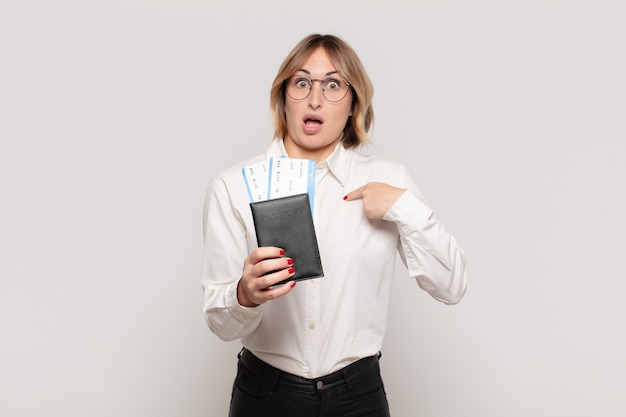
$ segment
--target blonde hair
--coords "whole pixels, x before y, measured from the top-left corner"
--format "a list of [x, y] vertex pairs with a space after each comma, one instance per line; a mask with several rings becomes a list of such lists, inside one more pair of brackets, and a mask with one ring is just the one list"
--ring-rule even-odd
[[305, 38], [297, 44], [282, 63], [272, 85], [270, 97], [270, 109], [274, 124], [276, 138], [284, 138], [287, 134], [287, 124], [285, 112], [285, 80], [301, 69], [308, 58], [319, 48], [324, 49], [336, 70], [345, 77], [353, 90], [352, 99], [352, 113], [344, 129], [342, 141], [345, 148], [356, 148], [370, 141], [368, 134], [374, 120], [374, 116], [372, 104], [373, 86], [360, 60], [354, 50], [344, 41], [333, 35], [312, 34]]

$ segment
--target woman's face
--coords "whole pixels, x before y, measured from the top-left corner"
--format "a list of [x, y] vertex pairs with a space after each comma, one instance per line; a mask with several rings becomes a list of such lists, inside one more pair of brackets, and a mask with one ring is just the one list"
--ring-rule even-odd
[[[296, 100], [287, 95], [285, 99], [285, 110], [287, 126], [287, 132], [284, 142], [289, 158], [313, 159], [319, 162], [327, 158], [340, 140], [348, 119], [352, 114], [352, 91], [348, 87], [348, 93], [342, 100], [335, 102], [327, 101], [322, 92], [322, 86], [320, 82], [314, 81], [310, 94], [304, 99]], [[295, 75], [302, 75], [312, 79], [324, 80], [330, 77], [342, 78], [343, 74], [338, 74], [323, 48], [318, 48], [310, 56], [299, 71]]]

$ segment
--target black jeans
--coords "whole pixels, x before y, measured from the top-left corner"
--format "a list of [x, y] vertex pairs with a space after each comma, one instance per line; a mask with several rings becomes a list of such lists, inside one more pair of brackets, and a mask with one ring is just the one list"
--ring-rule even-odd
[[365, 358], [327, 376], [314, 379], [306, 379], [278, 370], [254, 356], [251, 352], [244, 349], [239, 355], [238, 370], [233, 389], [229, 417], [390, 417], [389, 408], [379, 368], [379, 356]]

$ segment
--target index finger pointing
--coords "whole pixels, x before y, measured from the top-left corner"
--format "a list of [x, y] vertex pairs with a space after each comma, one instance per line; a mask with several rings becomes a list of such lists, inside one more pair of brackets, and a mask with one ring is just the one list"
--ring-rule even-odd
[[342, 198], [346, 201], [350, 201], [358, 199], [361, 199], [363, 196], [363, 192], [364, 186], [362, 186], [350, 192]]

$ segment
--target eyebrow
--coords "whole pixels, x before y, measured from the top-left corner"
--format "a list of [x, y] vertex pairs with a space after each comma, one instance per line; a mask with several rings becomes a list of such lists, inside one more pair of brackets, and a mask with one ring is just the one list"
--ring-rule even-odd
[[[337, 74], [339, 72], [335, 70], [326, 73], [325, 76], [328, 76], [333, 74]], [[309, 75], [311, 75], [311, 72], [309, 70], [301, 68], [303, 69], [298, 70], [301, 71]]]

